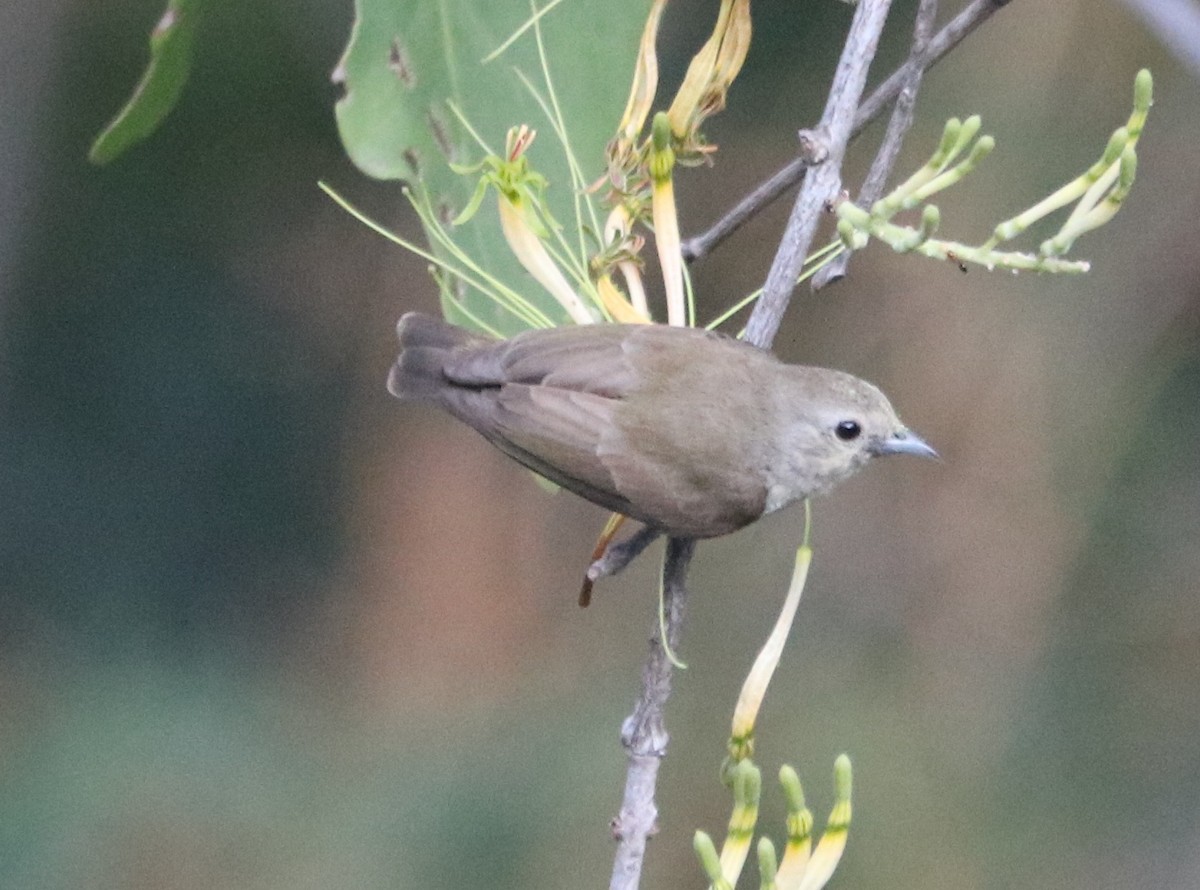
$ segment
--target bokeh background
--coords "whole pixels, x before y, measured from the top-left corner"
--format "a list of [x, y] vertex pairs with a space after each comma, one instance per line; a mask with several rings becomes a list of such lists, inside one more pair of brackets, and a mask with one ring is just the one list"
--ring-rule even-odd
[[[136, 82], [160, 1], [44, 2], [0, 9], [0, 887], [18, 888], [399, 888], [604, 886], [625, 765], [617, 730], [632, 703], [654, 611], [654, 558], [601, 585], [589, 611], [575, 607], [578, 578], [605, 514], [569, 496], [550, 496], [474, 435], [437, 414], [391, 401], [383, 387], [400, 312], [437, 306], [424, 266], [354, 223], [315, 188], [325, 178], [402, 232], [417, 234], [395, 185], [368, 181], [347, 162], [334, 129], [331, 71], [351, 27], [349, 2], [212, 3], [184, 100], [159, 134], [108, 169], [88, 166], [87, 145]], [[1127, 112], [1135, 70], [1152, 67], [1157, 90], [1133, 195], [1114, 222], [1076, 247], [1095, 267], [1083, 278], [1010, 277], [867, 250], [841, 287], [798, 297], [777, 345], [786, 358], [840, 367], [878, 382], [945, 461], [887, 461], [816, 505], [816, 569], [760, 725], [758, 760], [770, 776], [783, 761], [797, 764], [820, 820], [829, 807], [833, 757], [847, 750], [855, 763], [855, 822], [835, 887], [1200, 887], [1200, 260], [1194, 222], [1200, 202], [1198, 81], [1125, 4], [1100, 0], [1012, 3], [927, 77], [902, 169], [923, 159], [948, 116], [979, 112], [1000, 146], [968, 183], [941, 199], [945, 231], [970, 241], [1089, 165]], [[651, 846], [644, 887], [701, 887], [690, 835], [724, 830], [729, 798], [716, 779], [736, 690], [781, 601], [801, 516], [791, 512], [699, 549], [678, 689], [670, 705], [671, 752], [660, 778], [661, 833]], [[714, 169], [685, 174], [680, 184], [685, 234], [699, 229], [790, 154], [794, 129], [816, 121], [849, 12], [841, 3], [757, 3], [755, 44], [727, 111], [708, 130], [721, 149]], [[704, 315], [761, 283], [785, 214], [776, 206], [694, 270]], [[664, 71], [676, 81], [710, 24], [715, 3], [672, 3], [664, 28]], [[874, 79], [901, 59], [914, 4], [898, 3]], [[763, 824], [781, 837], [782, 798], [768, 785]], [[864, 170], [878, 127], [855, 147], [850, 171]]]

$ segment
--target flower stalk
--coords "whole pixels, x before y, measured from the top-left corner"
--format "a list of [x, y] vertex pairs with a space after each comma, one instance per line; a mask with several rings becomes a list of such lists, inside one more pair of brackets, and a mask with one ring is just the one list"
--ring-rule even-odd
[[673, 184], [673, 174], [676, 158], [671, 137], [671, 130], [667, 115], [660, 112], [655, 118], [653, 126], [653, 139], [649, 162], [649, 170], [652, 184], [651, 204], [656, 246], [663, 278], [667, 306], [668, 324], [680, 326], [687, 323], [681, 243]]
[[[1073, 180], [1024, 211], [996, 225], [990, 238], [976, 246], [932, 238], [941, 220], [936, 207], [923, 203], [935, 194], [963, 180], [995, 146], [991, 136], [978, 136], [979, 117], [948, 121], [937, 149], [921, 169], [866, 211], [846, 200], [837, 205], [839, 237], [849, 250], [861, 249], [872, 236], [888, 244], [898, 252], [911, 252], [960, 264], [972, 263], [991, 268], [1059, 273], [1080, 273], [1090, 270], [1089, 262], [1064, 258], [1079, 237], [1109, 222], [1117, 213], [1135, 182], [1137, 162], [1136, 146], [1152, 103], [1152, 76], [1145, 68], [1135, 77], [1133, 109], [1127, 123], [1114, 131], [1098, 161]], [[1041, 242], [1037, 252], [1001, 251], [998, 246], [1021, 235], [1034, 224], [1074, 202], [1076, 206], [1055, 235]], [[890, 221], [897, 213], [922, 206], [920, 227], [898, 225]], [[955, 161], [966, 150], [966, 158]]]

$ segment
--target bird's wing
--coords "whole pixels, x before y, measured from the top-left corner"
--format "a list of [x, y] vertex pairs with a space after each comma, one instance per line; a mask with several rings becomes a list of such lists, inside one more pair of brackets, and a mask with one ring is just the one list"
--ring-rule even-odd
[[[702, 513], [711, 509], [711, 486], [700, 486], [682, 470], [674, 468], [677, 437], [667, 433], [657, 445], [624, 442], [620, 418], [645, 413], [628, 400], [647, 371], [657, 372], [674, 366], [672, 351], [689, 348], [689, 339], [723, 339], [702, 331], [631, 325], [597, 325], [531, 332], [505, 341], [466, 344], [447, 359], [442, 373], [453, 389], [451, 410], [517, 461], [570, 490], [609, 509], [668, 528], [708, 535], [734, 529], [762, 513], [762, 494], [756, 490], [745, 497], [745, 510], [737, 509], [729, 527]], [[658, 429], [660, 418], [640, 417], [637, 427], [645, 432]], [[752, 348], [729, 341], [735, 349]]]
[[635, 516], [640, 512], [618, 490], [613, 474], [601, 456], [606, 439], [613, 434], [615, 401], [595, 394], [546, 386], [506, 384], [496, 393], [491, 428], [485, 435], [510, 456], [559, 485], [611, 510]]
[[599, 325], [529, 332], [504, 341], [468, 345], [445, 363], [444, 376], [472, 406], [459, 414], [509, 456], [560, 485], [607, 508], [632, 516], [640, 513], [620, 491], [604, 456], [616, 426], [614, 415], [636, 382], [627, 344], [642, 333], [635, 326]]
[[540, 385], [574, 391], [594, 393], [612, 398], [622, 398], [635, 383], [625, 343], [640, 334], [636, 326], [616, 325], [587, 325], [526, 332], [507, 340], [469, 345], [446, 363], [444, 373], [449, 380], [457, 385], [475, 387], [511, 384]]
[[448, 385], [441, 393], [448, 408], [514, 459], [564, 487], [613, 510], [629, 513], [632, 505], [618, 492], [612, 476], [599, 456], [604, 438], [612, 434], [614, 413], [635, 381], [623, 343], [633, 333], [625, 326], [597, 325], [528, 332], [508, 340], [466, 343], [446, 357], [441, 374]]
[[639, 383], [634, 367], [664, 363], [668, 366], [683, 364], [700, 348], [713, 357], [724, 353], [712, 350], [712, 343], [722, 343], [724, 349], [747, 350], [753, 347], [717, 333], [698, 329], [636, 324], [565, 325], [559, 328], [525, 332], [507, 340], [466, 344], [445, 366], [446, 376], [457, 385], [484, 386], [517, 383], [549, 386], [602, 395], [612, 398], [623, 398]]

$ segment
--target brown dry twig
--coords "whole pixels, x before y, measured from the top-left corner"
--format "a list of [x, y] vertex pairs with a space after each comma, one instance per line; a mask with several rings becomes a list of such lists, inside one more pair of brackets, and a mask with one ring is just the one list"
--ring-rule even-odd
[[[943, 58], [971, 33], [1012, 0], [973, 0], [931, 38], [924, 57], [919, 60], [911, 58], [872, 91], [857, 110], [851, 133], [852, 141], [887, 108], [899, 95], [914, 68], [927, 70]], [[750, 192], [706, 231], [685, 241], [682, 246], [685, 260], [689, 262], [703, 258], [747, 221], [772, 203], [803, 178], [811, 160], [806, 151], [802, 153]]]
[[[803, 177], [805, 181], [795, 203], [764, 289], [747, 326], [746, 339], [764, 348], [771, 347], [826, 204], [841, 190], [840, 170], [846, 145], [907, 88], [914, 103], [921, 73], [945, 55], [1009, 0], [974, 0], [929, 41], [922, 52], [915, 46], [907, 61], [860, 104], [869, 66], [875, 54], [891, 0], [859, 0], [835, 75], [824, 114], [816, 129], [801, 134], [810, 140], [799, 158], [749, 195], [714, 228], [684, 245], [684, 255], [689, 261], [707, 253], [739, 225]], [[686, 575], [696, 542], [688, 539], [669, 539], [663, 570], [664, 612], [663, 625], [668, 646], [665, 650], [659, 632], [651, 639], [650, 651], [643, 670], [641, 691], [632, 714], [624, 722], [621, 736], [629, 757], [623, 803], [612, 827], [618, 843], [609, 890], [637, 890], [648, 837], [657, 829], [655, 790], [658, 770], [668, 742], [663, 713], [670, 691], [672, 664], [667, 650], [674, 651], [681, 636], [686, 600]], [[921, 7], [932, 22], [931, 3], [923, 2]], [[901, 136], [908, 127], [901, 118], [895, 125]], [[915, 40], [921, 40], [923, 25], [917, 26]], [[810, 164], [814, 175], [804, 177]]]

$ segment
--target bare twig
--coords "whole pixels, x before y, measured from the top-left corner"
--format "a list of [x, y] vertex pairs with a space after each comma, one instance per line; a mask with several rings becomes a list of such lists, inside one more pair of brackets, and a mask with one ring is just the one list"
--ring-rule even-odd
[[[612, 827], [619, 842], [609, 890], [637, 890], [647, 839], [656, 827], [657, 811], [654, 799], [658, 768], [665, 753], [668, 738], [664, 720], [664, 708], [670, 693], [672, 666], [667, 650], [675, 651], [681, 633], [686, 601], [685, 577], [696, 542], [691, 540], [670, 538], [663, 568], [666, 650], [660, 633], [652, 638], [649, 656], [643, 669], [642, 689], [633, 712], [623, 725], [622, 736], [629, 758], [623, 805]], [[834, 80], [819, 139], [814, 136], [815, 150], [829, 157], [818, 170], [832, 169], [835, 181], [871, 59], [874, 55], [891, 0], [860, 0]], [[797, 225], [790, 223], [778, 256], [791, 263], [790, 255], [799, 250], [801, 262], [820, 212], [820, 203], [810, 211], [807, 202], [814, 200], [803, 193], [804, 207], [799, 202], [793, 218], [809, 212], [812, 218], [807, 237], [796, 235]], [[813, 186], [829, 188], [829, 181], [815, 176], [806, 183], [806, 194]], [[778, 323], [765, 330], [765, 339], [751, 341], [768, 347]], [[790, 273], [788, 290], [775, 300], [785, 306], [797, 272]]]
[[590, 602], [593, 586], [596, 581], [619, 573], [661, 535], [660, 531], [650, 526], [645, 526], [632, 536], [618, 543], [608, 543], [599, 557], [595, 558], [586, 571], [579, 598], [580, 607], [586, 607]]
[[887, 181], [899, 155], [904, 136], [912, 125], [916, 100], [925, 69], [924, 62], [938, 8], [938, 0], [920, 0], [914, 26], [913, 40], [909, 56], [913, 64], [902, 67], [903, 85], [897, 98], [885, 137], [868, 173], [859, 196], [861, 201], [871, 204], [882, 197]]
[[602, 556], [595, 560], [586, 571], [586, 578], [593, 582], [616, 574], [620, 572], [663, 533], [650, 526], [645, 526], [625, 540], [607, 547]]
[[[885, 186], [898, 158], [904, 137], [913, 124], [916, 99], [924, 72], [923, 62], [937, 13], [938, 0], [920, 0], [915, 22], [913, 39], [908, 59], [915, 64], [903, 66], [907, 70], [904, 83], [894, 106], [885, 135], [857, 197], [857, 205], [869, 209], [883, 194]], [[846, 251], [818, 270], [812, 281], [811, 288], [815, 291], [844, 277], [851, 255], [851, 251]]]
[[[930, 40], [925, 58], [918, 62], [911, 58], [893, 73], [870, 94], [857, 111], [851, 133], [851, 140], [856, 137], [898, 97], [913, 67], [927, 70], [939, 61], [993, 14], [1012, 0], [974, 0], [949, 22]], [[708, 230], [685, 241], [681, 247], [686, 261], [691, 262], [706, 255], [747, 221], [800, 181], [810, 163], [807, 157], [800, 155], [750, 192]]]
[[1193, 77], [1200, 77], [1200, 7], [1192, 0], [1124, 0], [1125, 5], [1141, 16], [1148, 27], [1189, 71]]
[[[820, 164], [798, 199], [768, 280], [767, 292], [754, 311], [746, 339], [768, 348], [775, 335], [826, 200], [840, 188], [840, 169], [846, 144], [892, 102], [912, 79], [912, 70], [924, 71], [1009, 0], [975, 0], [929, 42], [925, 56], [914, 58], [888, 78], [855, 112], [891, 0], [860, 0], [818, 133], [802, 134], [802, 155], [753, 194], [754, 203], [743, 213], [742, 220], [762, 208], [803, 176], [805, 164]], [[696, 543], [692, 540], [669, 538], [663, 570], [666, 648], [657, 629], [643, 670], [642, 688], [633, 712], [622, 726], [622, 739], [630, 759], [620, 813], [612, 823], [618, 846], [609, 890], [637, 890], [648, 837], [656, 830], [657, 814], [655, 795], [657, 772], [669, 741], [663, 714], [670, 691], [672, 664], [667, 652], [677, 648], [686, 611], [686, 575]], [[688, 260], [704, 254], [741, 222], [722, 233], [707, 233], [684, 250]]]
[[746, 341], [769, 348], [780, 324], [820, 221], [823, 208], [830, 204], [841, 188], [841, 167], [870, 64], [876, 52], [891, 0], [859, 0], [822, 118], [817, 130], [828, 152], [828, 160], [810, 171], [798, 195], [767, 278], [763, 293], [755, 305], [746, 329]]
[[622, 806], [612, 826], [618, 845], [609, 890], [637, 890], [647, 839], [657, 830], [657, 810], [655, 802], [656, 779], [659, 766], [666, 752], [668, 740], [663, 714], [670, 692], [672, 664], [667, 652], [677, 650], [686, 610], [686, 575], [695, 544], [694, 540], [669, 538], [663, 568], [663, 597], [667, 643], [664, 649], [658, 625], [650, 642], [650, 652], [642, 672], [642, 689], [633, 711], [622, 726], [622, 742], [628, 753], [629, 762]]

